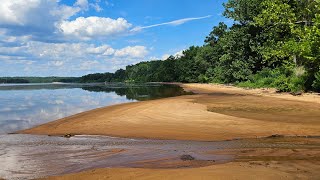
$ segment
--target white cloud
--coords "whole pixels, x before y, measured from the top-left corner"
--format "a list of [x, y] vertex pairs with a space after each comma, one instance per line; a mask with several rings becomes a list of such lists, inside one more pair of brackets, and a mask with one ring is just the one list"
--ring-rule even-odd
[[1, 0], [0, 7], [1, 16], [0, 17], [0, 25], [6, 25], [27, 26], [34, 25], [43, 26], [61, 19], [65, 19], [70, 17], [79, 11], [80, 9], [76, 7], [72, 7], [64, 5], [58, 5], [57, 1], [51, 0]]
[[62, 6], [57, 7], [53, 9], [52, 9], [50, 13], [54, 16], [56, 16], [60, 17], [59, 20], [63, 19], [67, 19], [77, 14], [81, 9], [77, 7], [73, 7], [64, 5], [60, 5]]
[[171, 55], [169, 54], [164, 54], [161, 59], [164, 60], [168, 59]]
[[77, 0], [74, 5], [74, 6], [78, 6], [83, 9], [87, 10], [89, 7], [89, 5], [88, 0]]
[[[68, 20], [73, 16], [77, 15], [80, 11], [86, 11], [92, 8], [99, 12], [103, 10], [99, 5], [100, 1], [96, 1], [90, 4], [87, 0], [78, 0], [71, 6], [59, 4], [60, 0], [1, 0], [0, 7], [0, 28], [4, 29], [5, 35], [20, 36], [27, 36], [32, 40], [47, 42], [60, 42], [68, 40], [62, 35], [71, 35], [70, 39], [75, 36], [85, 35], [86, 36], [80, 39], [85, 40], [91, 39], [91, 37], [99, 37], [111, 34], [112, 36], [116, 32], [123, 32], [132, 26], [124, 19], [120, 18], [115, 20], [108, 18], [91, 17], [87, 18], [81, 17], [73, 21]], [[82, 23], [86, 23], [82, 26], [80, 24]], [[61, 33], [61, 28], [64, 33]]]
[[61, 76], [74, 75], [72, 76], [87, 74], [85, 73], [104, 72], [111, 72], [124, 67], [129, 64], [133, 64], [141, 61], [147, 59], [148, 49], [143, 46], [129, 46], [121, 48], [114, 48], [107, 44], [103, 44], [99, 46], [89, 43], [49, 43], [33, 41], [27, 41], [22, 46], [4, 47], [0, 47], [0, 61], [2, 65], [1, 70], [1, 74], [4, 75], [14, 76], [23, 74], [26, 75], [34, 75], [45, 76], [56, 75]]
[[177, 52], [173, 55], [178, 58], [183, 56], [183, 54], [184, 50], [182, 50]]
[[74, 4], [75, 7], [79, 7], [83, 10], [86, 11], [90, 9], [88, 8], [92, 8], [96, 11], [99, 12], [103, 10], [99, 4], [100, 2], [100, 0], [97, 0], [93, 3], [89, 3], [88, 0], [77, 0]]
[[171, 54], [164, 54], [161, 59], [164, 60], [168, 59], [171, 55], [177, 58], [184, 56], [183, 55], [183, 51], [185, 50], [181, 50], [177, 52], [172, 55], [173, 54], [169, 55]]
[[101, 46], [95, 47], [93, 46], [89, 47], [86, 49], [88, 53], [95, 54], [103, 54], [108, 51], [108, 52], [113, 51], [115, 50], [108, 45], [103, 45]]
[[99, 4], [97, 3], [91, 3], [90, 6], [91, 7], [95, 9], [95, 11], [100, 12], [103, 10]]
[[114, 55], [117, 57], [126, 57], [141, 58], [145, 57], [148, 53], [148, 51], [146, 47], [142, 46], [129, 46], [127, 47], [126, 47], [122, 49], [116, 50]]
[[114, 6], [114, 4], [109, 2], [109, 0], [106, 0], [104, 1], [106, 6]]
[[56, 26], [57, 22], [67, 19], [74, 15], [80, 11], [80, 7], [74, 7], [63, 5], [59, 5], [56, 0], [1, 0], [0, 7], [1, 16], [0, 17], [0, 28], [4, 28], [6, 35], [19, 36], [29, 36], [29, 38], [34, 39], [46, 41], [50, 39], [56, 39]]
[[203, 19], [209, 18], [212, 16], [210, 15], [207, 16], [199, 17], [185, 18], [172, 21], [163, 23], [157, 24], [146, 26], [140, 26], [136, 27], [131, 30], [133, 32], [142, 31], [140, 30], [156, 27], [166, 25], [170, 25], [177, 26], [185, 23], [191, 21]]
[[51, 65], [59, 67], [64, 65], [64, 62], [62, 61], [51, 61], [50, 60], [49, 65]]
[[92, 60], [94, 61], [83, 61], [80, 65], [80, 69], [83, 70], [90, 70], [94, 68], [98, 68], [96, 66], [100, 64], [97, 60]]
[[88, 18], [80, 17], [73, 21], [63, 21], [59, 26], [62, 33], [66, 36], [70, 36], [83, 40], [89, 40], [93, 38], [102, 37], [110, 37], [121, 34], [122, 33], [128, 32], [129, 29], [132, 25], [122, 18], [115, 19], [99, 17], [91, 16], [93, 17], [86, 17]]

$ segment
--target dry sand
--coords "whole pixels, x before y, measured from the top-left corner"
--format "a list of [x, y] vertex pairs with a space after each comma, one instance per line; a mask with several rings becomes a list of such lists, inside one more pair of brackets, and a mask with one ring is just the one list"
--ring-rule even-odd
[[[157, 100], [117, 105], [94, 110], [82, 113], [33, 128], [18, 132], [20, 133], [61, 135], [68, 134], [88, 134], [143, 138], [190, 140], [225, 140], [239, 138], [251, 138], [269, 136], [275, 134], [291, 135], [316, 136], [320, 135], [320, 96], [316, 94], [305, 94], [301, 96], [293, 96], [289, 94], [279, 94], [271, 89], [247, 90], [229, 86], [201, 84], [180, 84], [187, 90], [192, 91], [199, 94]], [[198, 168], [182, 169], [150, 169], [128, 168], [114, 168], [98, 169], [57, 177], [52, 177], [48, 179], [320, 179], [319, 149], [311, 150], [254, 149], [235, 153], [245, 153], [238, 158], [238, 162], [234, 162]], [[293, 152], [298, 155], [293, 158], [288, 158]]]

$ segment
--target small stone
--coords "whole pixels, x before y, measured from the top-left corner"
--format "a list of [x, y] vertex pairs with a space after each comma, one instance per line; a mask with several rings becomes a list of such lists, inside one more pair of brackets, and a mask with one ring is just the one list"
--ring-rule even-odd
[[190, 155], [183, 155], [179, 157], [181, 158], [180, 159], [184, 161], [190, 161], [196, 159], [192, 156]]
[[70, 134], [66, 134], [62, 137], [69, 138], [70, 138], [74, 135]]

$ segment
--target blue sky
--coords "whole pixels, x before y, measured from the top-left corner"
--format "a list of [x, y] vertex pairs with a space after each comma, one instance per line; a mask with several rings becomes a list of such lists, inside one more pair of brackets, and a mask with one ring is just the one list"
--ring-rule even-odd
[[149, 60], [164, 59], [170, 55], [178, 55], [183, 50], [192, 45], [202, 45], [204, 39], [215, 25], [222, 21], [229, 22], [222, 16], [223, 8], [222, 4], [225, 0], [106, 0], [2, 0], [0, 7], [1, 14], [0, 19], [0, 71], [0, 76], [79, 76], [90, 73], [103, 72], [112, 72], [127, 65]]

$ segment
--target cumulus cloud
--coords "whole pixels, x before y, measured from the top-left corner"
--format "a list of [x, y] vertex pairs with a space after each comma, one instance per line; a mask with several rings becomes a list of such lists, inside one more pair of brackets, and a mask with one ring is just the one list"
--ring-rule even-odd
[[1, 72], [2, 76], [7, 75], [13, 76], [22, 74], [29, 75], [40, 75], [44, 76], [51, 75], [58, 75], [62, 76], [71, 75], [82, 75], [87, 73], [100, 72], [111, 72], [116, 70], [119, 68], [124, 68], [126, 65], [135, 63], [147, 59], [148, 49], [143, 46], [129, 46], [121, 48], [114, 48], [107, 44], [97, 45], [90, 43], [50, 43], [34, 41], [28, 41], [23, 46], [5, 47], [0, 47], [0, 62], [2, 62]]
[[[112, 35], [123, 32], [132, 26], [124, 19], [121, 18], [115, 19], [99, 17], [80, 17], [75, 20], [69, 20], [81, 11], [86, 11], [90, 8], [92, 8], [99, 12], [103, 10], [99, 5], [100, 1], [98, 0], [94, 2], [90, 3], [86, 0], [77, 0], [72, 6], [61, 4], [56, 0], [2, 0], [0, 4], [0, 10], [1, 14], [0, 19], [0, 28], [9, 36], [27, 36], [31, 40], [46, 42], [62, 42], [72, 38], [79, 38], [79, 40], [88, 40], [92, 38]], [[82, 26], [81, 23], [85, 23]], [[65, 38], [70, 35], [70, 37]], [[84, 37], [80, 36], [84, 35]]]
[[90, 4], [88, 0], [77, 0], [74, 4], [74, 6], [79, 7], [83, 10], [87, 11], [87, 9], [88, 11], [90, 7], [94, 9], [95, 11], [99, 12], [103, 10], [99, 4], [100, 2], [100, 0], [96, 0], [95, 2], [91, 3]]
[[50, 60], [49, 65], [51, 65], [59, 67], [63, 65], [65, 63], [62, 61], [51, 61]]
[[94, 68], [98, 68], [95, 66], [98, 66], [100, 63], [96, 60], [90, 61], [89, 60], [81, 62], [79, 69], [80, 68], [82, 70], [89, 70]]
[[74, 5], [74, 6], [78, 6], [83, 9], [87, 9], [86, 10], [89, 8], [89, 4], [88, 0], [77, 0]]
[[112, 48], [108, 45], [103, 45], [101, 46], [96, 47], [92, 46], [87, 48], [86, 51], [91, 54], [104, 54], [106, 52], [110, 52], [108, 53], [107, 54], [111, 55], [114, 53], [109, 53], [111, 52], [109, 51], [114, 52], [114, 49]]
[[96, 10], [94, 11], [101, 12], [103, 10], [99, 4], [97, 3], [91, 3], [90, 6], [91, 7], [94, 9]]
[[167, 25], [177, 26], [185, 23], [191, 21], [203, 19], [209, 18], [212, 16], [210, 15], [207, 16], [199, 17], [185, 18], [172, 21], [168, 22], [162, 23], [146, 26], [140, 26], [136, 27], [131, 30], [133, 32], [141, 31], [141, 30], [155, 27]]
[[57, 1], [51, 0], [2, 0], [0, 4], [0, 10], [1, 14], [0, 19], [0, 28], [3, 28], [8, 35], [19, 36], [28, 36], [32, 39], [41, 39], [43, 36], [44, 41], [48, 41], [51, 37], [52, 40], [56, 32], [56, 23], [60, 21], [68, 18], [74, 15], [81, 10], [79, 7], [74, 7], [63, 5], [59, 5]]
[[141, 58], [145, 57], [148, 53], [148, 51], [146, 47], [142, 46], [129, 46], [127, 47], [126, 47], [122, 49], [117, 50], [114, 55], [117, 57], [128, 57]]
[[83, 18], [85, 17], [80, 17], [72, 21], [63, 21], [59, 26], [60, 29], [62, 33], [66, 36], [73, 37], [84, 40], [89, 40], [93, 38], [102, 37], [109, 37], [121, 34], [122, 33], [127, 32], [132, 25], [122, 18], [115, 19], [99, 17], [91, 17]]
[[183, 56], [183, 51], [185, 50], [181, 50], [177, 52], [172, 55], [173, 54], [164, 54], [161, 59], [164, 60], [168, 59], [171, 55], [172, 56], [178, 58]]

